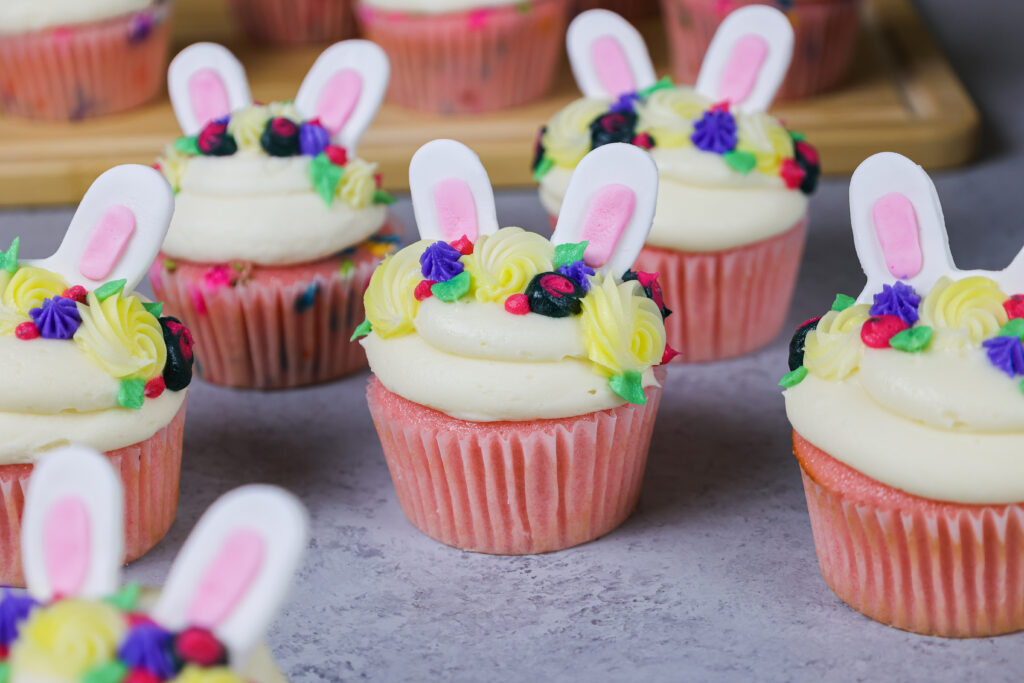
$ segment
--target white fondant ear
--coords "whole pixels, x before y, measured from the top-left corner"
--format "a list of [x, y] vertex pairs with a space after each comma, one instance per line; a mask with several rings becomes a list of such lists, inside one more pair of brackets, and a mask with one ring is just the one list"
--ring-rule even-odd
[[124, 291], [129, 292], [139, 283], [156, 257], [165, 237], [174, 209], [173, 191], [161, 173], [150, 167], [139, 165], [121, 165], [110, 169], [97, 178], [83, 197], [57, 252], [48, 258], [25, 262], [59, 273], [71, 284], [83, 284], [90, 290], [109, 281], [126, 279]]
[[112, 595], [120, 588], [120, 569], [124, 558], [123, 495], [120, 481], [107, 459], [91, 449], [69, 445], [45, 455], [35, 466], [29, 482], [21, 531], [23, 566], [28, 588], [33, 598], [44, 603], [63, 596], [96, 599]]
[[886, 284], [898, 279], [905, 281], [920, 291], [928, 291], [940, 277], [956, 271], [950, 249], [940, 201], [931, 179], [921, 167], [901, 155], [887, 152], [874, 155], [861, 163], [851, 178], [850, 191], [851, 220], [856, 250], [867, 279], [867, 286], [859, 298], [865, 303]]
[[465, 236], [474, 243], [482, 235], [492, 234], [498, 230], [494, 193], [487, 173], [477, 154], [466, 146], [453, 140], [441, 139], [424, 144], [413, 156], [409, 170], [410, 186], [415, 218], [421, 239], [453, 241]]
[[332, 141], [352, 152], [377, 113], [385, 93], [390, 75], [390, 63], [384, 51], [374, 43], [364, 40], [349, 40], [332, 45], [320, 55], [303, 81], [295, 99], [295, 106], [306, 119], [318, 119], [331, 135]]
[[567, 31], [566, 42], [572, 70], [579, 89], [586, 98], [615, 99], [623, 94], [643, 89], [655, 84], [656, 74], [643, 37], [631, 24], [614, 12], [599, 9], [583, 12], [572, 21]]
[[307, 543], [308, 523], [305, 510], [296, 497], [275, 486], [252, 485], [237, 489], [223, 496], [208, 509], [188, 538], [174, 564], [152, 616], [159, 624], [174, 632], [192, 626], [211, 629], [229, 650], [232, 665], [237, 669], [243, 667], [252, 649], [263, 635], [286, 595]]
[[615, 143], [599, 147], [586, 155], [573, 172], [561, 208], [556, 227], [551, 239], [554, 244], [588, 242], [584, 259], [588, 265], [603, 272], [620, 276], [632, 266], [644, 244], [654, 219], [658, 188], [658, 170], [653, 158], [639, 147], [622, 143]]
[[789, 69], [793, 51], [794, 33], [787, 17], [780, 11], [768, 6], [756, 5], [742, 8], [731, 13], [718, 28], [706, 52], [695, 88], [699, 93], [715, 101], [729, 101], [734, 108], [747, 113], [768, 110]]
[[228, 49], [216, 43], [196, 43], [185, 48], [171, 61], [168, 71], [168, 88], [175, 115], [184, 134], [190, 136], [198, 134], [206, 124], [252, 104], [252, 98], [244, 67]]

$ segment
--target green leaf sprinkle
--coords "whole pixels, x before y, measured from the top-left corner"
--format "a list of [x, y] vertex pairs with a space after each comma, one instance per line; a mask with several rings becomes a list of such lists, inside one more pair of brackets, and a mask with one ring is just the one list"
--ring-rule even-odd
[[783, 376], [778, 385], [787, 389], [797, 385], [805, 379], [808, 373], [806, 367], [801, 365], [801, 366]]
[[141, 593], [141, 586], [136, 582], [127, 583], [119, 592], [105, 599], [105, 602], [123, 612], [129, 612], [134, 611], [137, 607]]
[[341, 263], [338, 271], [341, 276], [346, 278], [351, 275], [355, 268], [354, 262], [351, 260], [346, 260]]
[[431, 293], [439, 299], [449, 303], [457, 301], [468, 293], [471, 285], [471, 278], [469, 272], [465, 270], [446, 282], [438, 282], [431, 286]]
[[0, 252], [0, 269], [13, 274], [18, 268], [18, 254], [20, 242], [20, 237], [15, 237], [8, 250]]
[[85, 673], [81, 679], [82, 683], [120, 683], [127, 677], [128, 671], [126, 664], [117, 662], [101, 665]]
[[126, 279], [120, 279], [118, 280], [108, 282], [94, 290], [94, 293], [97, 299], [101, 302], [112, 296], [118, 294], [123, 290], [127, 283]]
[[627, 370], [623, 374], [612, 376], [609, 380], [609, 386], [616, 394], [630, 403], [638, 405], [646, 405], [646, 399], [642, 385], [642, 374], [634, 370]]
[[123, 407], [137, 410], [142, 408], [144, 401], [145, 379], [121, 379], [117, 397], [118, 403]]
[[321, 198], [328, 206], [332, 206], [337, 188], [344, 174], [344, 168], [333, 164], [325, 153], [321, 152], [310, 162], [309, 171], [312, 185]]
[[163, 264], [164, 269], [168, 272], [174, 272], [177, 268], [177, 262], [172, 259], [164, 259]]
[[568, 243], [560, 244], [555, 247], [553, 265], [556, 270], [562, 266], [583, 260], [585, 251], [589, 243], [588, 241], [583, 241], [578, 243]]
[[163, 302], [154, 302], [150, 303], [146, 302], [143, 302], [143, 306], [147, 312], [148, 312], [156, 318], [161, 318], [164, 304]]
[[7, 683], [10, 679], [10, 664], [7, 662], [0, 662], [0, 683]]
[[638, 94], [645, 99], [658, 90], [675, 88], [672, 78], [669, 76], [665, 76], [653, 85], [638, 91]]
[[374, 193], [372, 200], [372, 203], [376, 205], [392, 205], [397, 201], [395, 197], [383, 189], [377, 189]]
[[798, 142], [806, 140], [806, 135], [802, 132], [796, 131], [789, 131], [790, 136], [793, 141]]
[[1024, 318], [1015, 318], [1008, 321], [999, 331], [998, 336], [1020, 337], [1024, 337]]
[[533, 177], [535, 181], [539, 182], [551, 171], [554, 166], [554, 161], [550, 157], [544, 156], [533, 170]]
[[734, 150], [725, 153], [722, 158], [729, 166], [740, 173], [745, 175], [749, 173], [756, 167], [757, 161], [756, 157], [753, 153], [744, 151]]
[[198, 146], [196, 136], [184, 136], [176, 139], [174, 143], [175, 150], [181, 153], [192, 156], [198, 156], [202, 154]]
[[855, 304], [855, 298], [839, 293], [841, 294], [836, 294], [831, 310], [840, 312]]
[[369, 334], [372, 330], [372, 323], [367, 319], [362, 322], [355, 330], [350, 339], [350, 342], [356, 340]]
[[892, 337], [889, 342], [890, 347], [904, 352], [915, 353], [922, 351], [928, 347], [933, 335], [933, 329], [927, 325], [906, 329]]

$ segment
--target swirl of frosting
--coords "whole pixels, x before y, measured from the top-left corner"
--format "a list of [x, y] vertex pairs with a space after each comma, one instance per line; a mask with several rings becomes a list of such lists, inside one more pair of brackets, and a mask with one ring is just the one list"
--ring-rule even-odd
[[115, 378], [130, 378], [149, 379], [158, 375], [163, 371], [167, 353], [160, 322], [142, 306], [141, 301], [133, 296], [112, 295], [100, 302], [94, 292], [87, 295], [87, 304], [77, 304], [82, 323], [74, 337], [74, 341], [86, 354], [89, 358]]
[[357, 210], [362, 210], [371, 205], [376, 189], [375, 175], [377, 171], [377, 164], [368, 162], [358, 158], [350, 160], [344, 168], [344, 175], [337, 189], [337, 194], [350, 207]]
[[16, 681], [19, 674], [40, 676], [50, 680], [78, 680], [91, 670], [115, 660], [117, 647], [126, 629], [124, 617], [114, 608], [104, 603], [75, 600], [62, 600], [49, 607], [35, 610], [21, 627], [18, 640], [12, 645], [9, 662]]
[[14, 274], [4, 291], [0, 300], [5, 307], [12, 309], [22, 316], [27, 319], [32, 309], [41, 307], [44, 300], [61, 294], [66, 290], [68, 285], [60, 275], [41, 268], [29, 266], [21, 266]]
[[541, 272], [553, 270], [554, 248], [548, 240], [537, 234], [515, 227], [509, 227], [491, 235], [481, 237], [475, 244], [473, 253], [462, 258], [472, 279], [471, 294], [480, 302], [503, 302], [510, 295], [523, 292], [532, 279]]
[[233, 112], [228, 123], [227, 132], [233, 136], [239, 149], [243, 151], [262, 152], [261, 137], [271, 116], [270, 110], [267, 106], [259, 105], [254, 105], [249, 107]]
[[996, 282], [984, 276], [974, 276], [955, 281], [944, 275], [936, 283], [922, 302], [920, 309], [920, 319], [923, 324], [951, 334], [943, 334], [940, 344], [962, 344], [969, 341], [975, 345], [997, 333], [1009, 319], [1002, 303], [1010, 298], [1000, 290]]
[[364, 303], [367, 319], [371, 324], [374, 332], [383, 338], [408, 334], [415, 330], [414, 322], [420, 303], [415, 296], [415, 289], [422, 280], [420, 258], [432, 241], [421, 240], [384, 259], [374, 272], [364, 296]]
[[600, 370], [610, 376], [622, 374], [626, 371], [643, 371], [661, 361], [666, 344], [666, 335], [661, 311], [653, 301], [646, 297], [636, 281], [617, 282], [611, 277], [593, 279], [591, 290], [582, 301], [581, 322], [587, 356]]
[[693, 125], [712, 104], [710, 100], [700, 95], [691, 88], [680, 87], [663, 89], [653, 92], [645, 102], [641, 101], [636, 103], [635, 107], [638, 114], [638, 131], [649, 133], [660, 147], [679, 147], [690, 146]]
[[159, 169], [173, 189], [176, 191], [180, 189], [180, 184], [189, 162], [190, 157], [179, 151], [172, 143], [165, 146], [163, 155], [158, 162]]
[[764, 174], [773, 176], [779, 173], [783, 160], [794, 157], [794, 147], [791, 135], [774, 117], [762, 112], [752, 114], [738, 115], [739, 137], [736, 150], [754, 153], [757, 161], [757, 169]]
[[851, 305], [843, 311], [830, 311], [822, 317], [816, 329], [808, 333], [805, 342], [804, 365], [809, 372], [826, 379], [837, 380], [843, 379], [858, 368], [863, 352], [863, 346], [860, 336], [860, 328], [870, 316], [870, 307], [866, 304]]
[[557, 113], [549, 121], [541, 142], [547, 155], [556, 165], [572, 168], [576, 166], [591, 149], [590, 124], [607, 111], [608, 103], [602, 100], [582, 98], [573, 102]]
[[171, 679], [171, 683], [244, 683], [244, 679], [240, 677], [227, 667], [220, 667], [204, 668], [191, 665], [187, 665], [175, 678]]

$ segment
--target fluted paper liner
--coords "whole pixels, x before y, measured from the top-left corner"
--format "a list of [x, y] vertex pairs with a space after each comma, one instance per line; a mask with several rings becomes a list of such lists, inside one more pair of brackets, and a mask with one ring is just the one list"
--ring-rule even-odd
[[295, 45], [322, 42], [335, 42], [355, 36], [355, 0], [229, 0], [229, 5], [242, 28], [251, 38], [262, 42], [281, 45]]

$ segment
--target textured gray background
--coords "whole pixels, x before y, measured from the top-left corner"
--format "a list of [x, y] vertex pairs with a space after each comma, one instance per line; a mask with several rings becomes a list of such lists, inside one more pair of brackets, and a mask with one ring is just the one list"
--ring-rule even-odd
[[[202, 510], [224, 490], [248, 482], [275, 482], [301, 495], [312, 512], [313, 544], [286, 609], [269, 635], [277, 660], [294, 681], [345, 680], [710, 680], [714, 681], [1019, 680], [1024, 662], [1024, 634], [964, 642], [916, 636], [882, 626], [845, 607], [827, 588], [818, 572], [797, 465], [790, 452], [788, 428], [776, 383], [785, 370], [787, 333], [768, 349], [743, 359], [698, 367], [674, 366], [653, 441], [643, 495], [637, 512], [613, 534], [585, 546], [545, 556], [507, 558], [465, 554], [433, 542], [409, 526], [397, 504], [364, 400], [365, 373], [325, 387], [266, 394], [221, 389], [194, 383], [187, 425], [180, 512], [169, 537], [129, 571], [130, 578], [160, 584], [175, 553]], [[955, 255], [961, 267], [1001, 268], [1024, 243], [1019, 215], [1024, 202], [1024, 126], [1021, 122], [1024, 4], [1014, 0], [918, 0], [985, 116], [982, 160], [968, 168], [936, 174]], [[863, 285], [849, 230], [845, 180], [828, 180], [813, 201], [811, 234], [789, 327], [826, 309], [836, 291], [856, 294]], [[0, 212], [0, 245], [20, 233], [25, 254], [43, 255], [56, 246], [71, 210]], [[502, 193], [497, 204], [502, 223], [539, 227], [546, 223], [533, 193]], [[396, 212], [411, 224], [409, 204], [402, 200]]]

